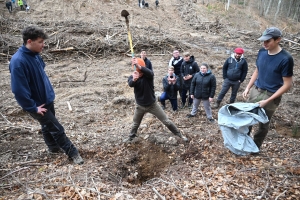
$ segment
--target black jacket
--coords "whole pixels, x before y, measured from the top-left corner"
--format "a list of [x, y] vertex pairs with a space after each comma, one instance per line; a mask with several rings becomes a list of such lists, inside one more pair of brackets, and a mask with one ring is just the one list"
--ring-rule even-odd
[[154, 76], [153, 72], [149, 69], [145, 67], [142, 67], [141, 70], [143, 72], [143, 76], [139, 78], [135, 83], [133, 80], [133, 76], [131, 75], [128, 79], [128, 84], [130, 87], [134, 87], [134, 91], [136, 102], [138, 105], [145, 106], [149, 106], [153, 104], [156, 100], [154, 90]]
[[146, 67], [152, 71], [153, 71], [152, 65], [151, 61], [147, 58], [145, 58], [144, 61], [146, 65]]
[[193, 77], [191, 79], [187, 80], [183, 80], [183, 89], [188, 90], [190, 89], [190, 86], [193, 78], [196, 73], [200, 71], [199, 67], [197, 63], [198, 62], [195, 62], [194, 56], [190, 56], [190, 60], [186, 62], [187, 61], [183, 61], [182, 65], [181, 66], [181, 78], [182, 78], [187, 75], [192, 75]]
[[173, 84], [169, 84], [168, 81], [168, 75], [163, 78], [162, 80], [163, 84], [164, 92], [166, 92], [169, 98], [172, 99], [177, 99], [177, 91], [179, 90], [180, 86], [180, 81], [179, 77], [174, 74], [174, 75], [176, 78], [176, 82], [173, 86]]
[[248, 70], [248, 66], [247, 61], [242, 57], [238, 62], [235, 58], [233, 53], [225, 62], [223, 66], [223, 79], [229, 78], [227, 79], [234, 81], [238, 81], [242, 82], [245, 80]]
[[209, 98], [213, 98], [215, 94], [216, 86], [216, 80], [215, 76], [210, 72], [212, 71], [209, 71], [205, 74], [200, 73], [202, 72], [197, 73], [193, 78], [190, 89], [190, 95], [194, 95], [195, 98], [199, 99], [203, 99], [205, 100]]
[[173, 66], [174, 68], [174, 73], [178, 76], [180, 76], [181, 72], [181, 66], [183, 62], [183, 58], [180, 56], [177, 58], [172, 57], [169, 62], [169, 66]]

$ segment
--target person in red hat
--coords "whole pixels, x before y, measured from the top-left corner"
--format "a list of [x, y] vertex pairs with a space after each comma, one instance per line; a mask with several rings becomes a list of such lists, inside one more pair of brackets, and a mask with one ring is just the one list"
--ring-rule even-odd
[[132, 64], [135, 70], [132, 75], [128, 79], [128, 85], [134, 88], [135, 99], [136, 101], [135, 109], [133, 119], [133, 125], [132, 125], [129, 137], [122, 142], [129, 142], [133, 140], [137, 135], [137, 131], [143, 118], [146, 113], [150, 113], [156, 116], [173, 134], [181, 138], [185, 141], [188, 141], [188, 139], [182, 135], [180, 131], [176, 126], [166, 115], [162, 108], [158, 104], [156, 100], [154, 89], [154, 75], [153, 71], [147, 68], [143, 59], [139, 58], [132, 58]]
[[[253, 134], [253, 138], [256, 145], [260, 149], [267, 134], [269, 129], [269, 124], [271, 119], [273, 115], [280, 103], [283, 94], [287, 92], [292, 86], [292, 82], [294, 63], [293, 57], [286, 50], [282, 49], [279, 44], [281, 40], [282, 36], [282, 32], [276, 27], [270, 27], [263, 32], [262, 36], [258, 40], [262, 41], [263, 47], [259, 51], [257, 57], [256, 64], [256, 68], [252, 75], [250, 80], [248, 84], [243, 93], [243, 97], [246, 99], [249, 96], [248, 102], [253, 103], [259, 103], [260, 107], [264, 108], [266, 115], [268, 116], [269, 122], [264, 124], [260, 122], [258, 128]], [[249, 127], [249, 131], [248, 136], [250, 134], [252, 127]]]
[[220, 107], [220, 104], [226, 94], [231, 87], [231, 91], [232, 90], [230, 98], [229, 103], [234, 103], [237, 95], [237, 93], [241, 83], [245, 80], [248, 70], [248, 66], [247, 62], [244, 57], [244, 49], [242, 48], [236, 48], [233, 53], [225, 62], [223, 66], [223, 79], [224, 79], [221, 91], [218, 96], [217, 100], [213, 106], [215, 109]]

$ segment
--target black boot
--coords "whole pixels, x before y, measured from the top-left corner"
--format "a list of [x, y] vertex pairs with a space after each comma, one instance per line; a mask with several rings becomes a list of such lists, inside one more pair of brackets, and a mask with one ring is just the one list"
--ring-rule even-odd
[[214, 109], [215, 109], [219, 108], [221, 101], [219, 100], [218, 99], [212, 107]]
[[186, 106], [184, 105], [186, 104], [182, 103], [180, 108], [182, 109]]

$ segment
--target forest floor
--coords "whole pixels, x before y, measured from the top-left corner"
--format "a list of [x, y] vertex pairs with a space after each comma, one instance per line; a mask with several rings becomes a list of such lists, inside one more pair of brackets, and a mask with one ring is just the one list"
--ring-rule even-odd
[[[266, 27], [274, 25], [272, 20], [260, 18], [253, 9], [233, 5], [227, 13], [222, 2], [205, 5], [188, 0], [162, 0], [156, 9], [151, 1], [149, 8], [138, 8], [137, 1], [129, 0], [78, 0], [74, 2], [67, 0], [34, 0], [30, 2], [30, 12], [15, 10], [10, 14], [1, 7], [0, 72], [0, 199], [170, 199], [300, 199], [299, 109], [300, 104], [299, 93], [300, 76], [299, 71], [300, 57], [294, 43], [299, 43], [299, 24], [285, 19], [274, 24], [284, 30], [284, 39], [281, 45], [293, 55], [295, 63], [293, 88], [284, 96], [271, 122], [271, 128], [259, 154], [255, 156], [236, 156], [224, 147], [222, 135], [217, 123], [208, 123], [202, 105], [195, 118], [185, 118], [191, 112], [187, 107], [174, 113], [169, 102], [165, 111], [168, 116], [191, 141], [187, 144], [177, 138], [158, 120], [148, 113], [144, 118], [138, 132], [139, 136], [132, 144], [125, 144], [121, 141], [128, 136], [132, 121], [135, 101], [133, 91], [127, 84], [127, 78], [132, 74], [130, 53], [125, 20], [120, 14], [123, 9], [128, 9], [130, 29], [136, 56], [142, 49], [146, 50], [154, 68], [156, 94], [162, 93], [162, 79], [167, 72], [168, 64], [174, 49], [191, 52], [195, 57], [198, 64], [205, 62], [209, 64], [217, 79], [217, 96], [222, 86], [222, 65], [231, 52], [237, 47], [243, 47], [249, 66], [249, 72], [239, 91], [237, 101], [243, 102], [241, 95], [247, 84], [255, 67], [256, 55], [261, 46], [257, 39]], [[55, 104], [57, 117], [64, 127], [67, 135], [78, 148], [85, 162], [83, 165], [73, 165], [64, 154], [53, 155], [48, 153], [40, 131], [40, 126], [18, 106], [10, 89], [10, 74], [8, 68], [9, 59], [22, 43], [20, 31], [26, 26], [31, 24], [37, 25], [45, 29], [49, 36], [42, 56], [46, 63], [46, 71], [54, 87], [56, 94]], [[218, 119], [218, 110], [213, 110], [213, 117]], [[228, 102], [229, 93], [223, 101], [222, 106]]]

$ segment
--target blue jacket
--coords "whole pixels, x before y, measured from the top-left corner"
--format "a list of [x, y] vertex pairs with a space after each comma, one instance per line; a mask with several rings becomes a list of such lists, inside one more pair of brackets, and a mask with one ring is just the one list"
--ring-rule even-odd
[[55, 98], [55, 94], [52, 86], [49, 79], [44, 70], [45, 64], [40, 55], [31, 51], [24, 46], [22, 46], [13, 56], [10, 62], [9, 68], [11, 75], [11, 88], [19, 105], [25, 110], [29, 112], [37, 112], [37, 107], [43, 104], [49, 104], [53, 102]]
[[239, 61], [236, 60], [234, 56], [234, 54], [232, 54], [225, 62], [223, 66], [223, 79], [225, 79], [227, 78], [232, 81], [238, 81], [242, 82], [245, 80], [248, 70], [248, 66], [247, 62], [243, 56], [241, 57]]

